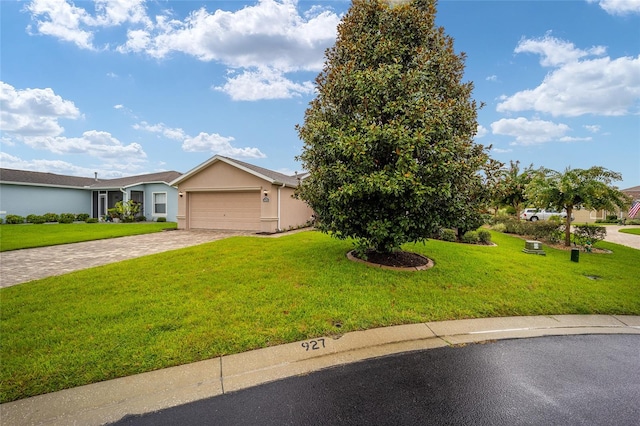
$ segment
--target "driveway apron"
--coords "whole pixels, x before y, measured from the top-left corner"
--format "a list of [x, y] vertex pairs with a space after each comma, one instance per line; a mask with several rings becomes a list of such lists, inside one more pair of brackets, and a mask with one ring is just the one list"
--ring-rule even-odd
[[607, 234], [604, 241], [606, 241], [623, 245], [636, 249], [640, 249], [640, 236], [636, 235], [619, 232], [621, 229], [625, 229], [640, 228], [640, 226], [633, 225], [623, 226], [617, 226], [614, 225], [610, 226], [606, 226]]
[[218, 231], [196, 231], [176, 230], [156, 233], [85, 242], [38, 248], [9, 251], [0, 253], [0, 287], [7, 287], [26, 282], [120, 261], [201, 244], [239, 235], [252, 235], [248, 232]]

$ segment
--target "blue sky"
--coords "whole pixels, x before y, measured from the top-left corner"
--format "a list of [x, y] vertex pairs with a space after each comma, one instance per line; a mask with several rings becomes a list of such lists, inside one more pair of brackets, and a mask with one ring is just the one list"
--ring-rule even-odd
[[[184, 173], [218, 153], [288, 174], [301, 169], [294, 159], [303, 148], [295, 130], [314, 94], [313, 81], [324, 63], [324, 50], [334, 44], [337, 24], [351, 1], [289, 0], [240, 1], [114, 0], [79, 1], [49, 0], [1, 1], [0, 105], [1, 109], [1, 167], [92, 177], [95, 171], [104, 179], [173, 169]], [[465, 79], [475, 82], [474, 99], [487, 105], [479, 111], [478, 143], [492, 146], [491, 157], [506, 163], [513, 160], [557, 170], [602, 166], [624, 174], [619, 188], [640, 185], [640, 0], [502, 1], [439, 1], [437, 21], [455, 41], [455, 50], [467, 53]]]

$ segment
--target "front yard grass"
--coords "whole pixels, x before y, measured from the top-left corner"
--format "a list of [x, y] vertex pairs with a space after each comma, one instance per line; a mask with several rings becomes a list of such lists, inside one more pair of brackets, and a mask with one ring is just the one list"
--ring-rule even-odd
[[640, 235], [640, 228], [627, 228], [623, 229], [620, 229], [619, 232], [636, 235]]
[[492, 231], [497, 247], [465, 245], [432, 240], [424, 244], [407, 245], [405, 249], [424, 254], [436, 262], [429, 271], [403, 272], [384, 270], [346, 260], [345, 253], [353, 247], [349, 241], [338, 241], [318, 232], [309, 231], [275, 238], [236, 237], [175, 251], [148, 256], [1, 289], [0, 336], [2, 359], [0, 370], [2, 402], [114, 378], [278, 344], [376, 327], [452, 319], [528, 315], [577, 314], [640, 314], [639, 251], [603, 241], [597, 246], [613, 250], [613, 254], [581, 254], [579, 263], [570, 262], [570, 252], [546, 248], [547, 257], [522, 253], [524, 240]]
[[175, 229], [178, 224], [171, 222], [151, 222], [147, 223], [124, 223], [120, 224], [110, 223], [95, 223], [91, 224], [85, 223], [60, 224], [56, 223], [48, 224], [31, 224], [9, 225], [5, 224], [0, 226], [0, 252], [19, 249], [41, 247], [71, 243], [150, 233], [158, 232], [164, 229]]

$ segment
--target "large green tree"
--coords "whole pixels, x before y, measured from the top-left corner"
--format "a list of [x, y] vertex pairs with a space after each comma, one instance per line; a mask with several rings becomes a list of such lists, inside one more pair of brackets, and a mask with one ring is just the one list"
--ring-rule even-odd
[[479, 209], [488, 197], [480, 170], [490, 162], [485, 148], [473, 142], [477, 127], [476, 103], [471, 99], [472, 83], [463, 83], [464, 54], [455, 54], [452, 38], [435, 25], [436, 2], [432, 0], [399, 1], [371, 0], [355, 0], [339, 26], [337, 41], [327, 52], [323, 70], [316, 79], [317, 95], [306, 111], [304, 125], [296, 127], [305, 146], [299, 158], [310, 174], [300, 186], [298, 195], [314, 209], [320, 229], [339, 238], [355, 238], [358, 250], [370, 248], [380, 252], [392, 252], [406, 242], [423, 240], [442, 227], [460, 227], [477, 216]]
[[565, 226], [565, 246], [570, 246], [571, 242], [570, 235], [570, 227], [572, 214], [574, 209], [584, 208], [598, 210], [613, 210], [617, 207], [622, 208], [628, 205], [631, 200], [611, 183], [622, 179], [622, 175], [602, 167], [595, 166], [588, 169], [575, 169], [567, 168], [563, 173], [543, 168], [538, 171], [526, 188], [526, 194], [528, 198], [537, 208], [553, 208], [558, 211], [565, 210], [567, 214]]

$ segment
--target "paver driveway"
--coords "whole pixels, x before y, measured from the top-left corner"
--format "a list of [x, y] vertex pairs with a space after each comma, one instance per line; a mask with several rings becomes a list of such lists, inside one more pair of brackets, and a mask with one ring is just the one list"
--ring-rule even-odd
[[239, 235], [252, 235], [248, 232], [218, 231], [195, 231], [176, 230], [156, 233], [46, 247], [9, 251], [0, 253], [0, 287], [6, 287], [50, 276], [62, 274], [124, 260], [201, 244], [208, 242]]

